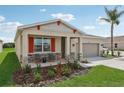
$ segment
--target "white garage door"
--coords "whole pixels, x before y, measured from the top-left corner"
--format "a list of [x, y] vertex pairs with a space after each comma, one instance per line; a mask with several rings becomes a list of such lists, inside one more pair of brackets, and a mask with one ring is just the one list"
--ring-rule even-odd
[[98, 56], [99, 52], [99, 44], [95, 43], [84, 43], [83, 46], [83, 56], [86, 57], [94, 57]]

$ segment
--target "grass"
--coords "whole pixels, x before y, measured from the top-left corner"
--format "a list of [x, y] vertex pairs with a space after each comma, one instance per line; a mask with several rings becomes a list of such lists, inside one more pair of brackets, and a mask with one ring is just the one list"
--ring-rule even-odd
[[[92, 87], [98, 86], [100, 87], [101, 86], [105, 87], [110, 86], [124, 86], [124, 71], [116, 69], [103, 66], [98, 66], [94, 67], [88, 72], [89, 73], [83, 76], [79, 76], [72, 78], [69, 80], [65, 80], [61, 82], [56, 83], [49, 86], [64, 87], [81, 87], [85, 86], [83, 87], [89, 86], [87, 87], [94, 86]], [[5, 50], [1, 53], [0, 54], [0, 86], [14, 86], [14, 84], [12, 80], [13, 72], [19, 68], [20, 68], [20, 65], [17, 57], [15, 53], [15, 50], [13, 48], [9, 48], [7, 49], [3, 49]]]
[[14, 84], [12, 80], [13, 72], [19, 68], [20, 68], [20, 65], [17, 57], [13, 48], [8, 48], [4, 49], [5, 50], [1, 53], [0, 54], [0, 86], [10, 86]]
[[89, 71], [89, 73], [84, 76], [78, 76], [73, 78], [69, 80], [67, 80], [60, 82], [50, 85], [50, 86], [55, 87], [53, 86], [58, 87], [87, 87], [85, 86], [92, 87], [108, 87], [112, 86], [110, 87], [114, 86], [112, 87], [117, 86], [117, 87], [121, 86], [124, 86], [124, 71], [116, 69], [103, 66], [97, 66], [93, 68]]
[[14, 48], [4, 48], [2, 53], [0, 53], [0, 65], [8, 53], [9, 52], [14, 52]]

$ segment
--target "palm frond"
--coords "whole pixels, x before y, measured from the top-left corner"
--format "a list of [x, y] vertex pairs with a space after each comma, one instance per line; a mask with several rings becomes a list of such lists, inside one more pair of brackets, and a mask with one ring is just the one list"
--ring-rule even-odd
[[118, 20], [116, 20], [115, 23], [117, 25], [119, 25], [120, 21]]
[[115, 14], [117, 13], [117, 10], [118, 6], [116, 6], [113, 10], [112, 12]]
[[117, 14], [117, 18], [118, 18], [124, 14], [124, 10], [122, 11]]
[[100, 18], [100, 20], [105, 20], [103, 21], [111, 22], [109, 19], [105, 18]]
[[108, 17], [110, 16], [110, 11], [105, 7], [104, 6], [105, 10], [105, 11]]

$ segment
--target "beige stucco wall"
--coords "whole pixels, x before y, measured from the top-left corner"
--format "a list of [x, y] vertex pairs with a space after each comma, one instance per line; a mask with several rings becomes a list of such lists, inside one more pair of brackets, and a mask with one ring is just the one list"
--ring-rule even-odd
[[35, 35], [43, 35], [52, 36], [50, 35], [55, 36], [63, 36], [67, 37], [65, 36], [77, 37], [75, 36], [79, 37], [80, 33], [77, 32], [74, 34], [72, 29], [70, 28], [69, 28], [63, 24], [60, 24], [58, 27], [57, 23], [51, 23], [53, 24], [49, 24], [40, 26], [41, 29], [39, 30], [37, 30], [37, 27], [33, 27], [25, 29], [24, 28], [24, 33]]
[[4, 42], [0, 41], [0, 52], [2, 52], [3, 48], [3, 43]]
[[[39, 29], [38, 31], [36, 26], [34, 27], [23, 29], [21, 34], [15, 39], [16, 49], [16, 54], [17, 54], [19, 59], [20, 59], [21, 51], [22, 53], [22, 58], [23, 58], [27, 57], [28, 53], [28, 37], [29, 35], [38, 36], [46, 36], [50, 37], [48, 36], [56, 37], [56, 52], [61, 52], [61, 37], [81, 37], [81, 35], [78, 31], [74, 34], [72, 29], [61, 23], [58, 27], [57, 23], [51, 23], [53, 24], [49, 24], [40, 26], [40, 31]], [[69, 46], [66, 46], [67, 49], [66, 52], [69, 53]], [[20, 35], [22, 35], [22, 41], [21, 43]]]
[[86, 36], [82, 37], [83, 41], [83, 43], [103, 43], [103, 39], [99, 38], [91, 37], [84, 37]]
[[20, 36], [16, 39], [15, 44], [16, 55], [17, 55], [19, 60], [20, 60], [21, 52], [21, 43], [20, 45], [21, 41], [21, 36]]
[[78, 39], [76, 37], [75, 39], [71, 39], [71, 53], [73, 53], [74, 52], [75, 54], [78, 46]]

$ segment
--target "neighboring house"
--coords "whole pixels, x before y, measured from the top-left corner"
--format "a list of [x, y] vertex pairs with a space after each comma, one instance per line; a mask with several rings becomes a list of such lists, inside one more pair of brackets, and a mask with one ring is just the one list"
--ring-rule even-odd
[[[124, 36], [116, 36], [114, 37], [114, 41], [113, 45], [114, 49], [117, 49], [124, 50]], [[110, 37], [108, 37], [104, 39], [104, 47], [107, 47], [109, 50], [111, 46], [111, 41]]]
[[0, 52], [2, 52], [3, 48], [3, 42], [4, 41], [0, 40]]
[[[77, 54], [81, 54], [85, 57], [97, 56], [99, 55], [100, 47], [100, 41], [97, 41], [97, 38], [99, 37], [88, 36], [84, 33], [82, 32], [78, 29], [64, 21], [59, 19], [54, 19], [56, 20], [51, 20], [49, 21], [36, 23], [27, 25], [19, 26], [17, 30], [17, 32], [15, 38], [15, 43], [16, 53], [20, 61], [23, 62], [29, 55], [34, 54], [40, 54], [55, 53], [59, 53], [63, 56], [61, 57], [64, 58], [69, 55], [72, 54], [76, 57], [79, 55]], [[86, 51], [96, 53], [98, 54], [93, 54], [85, 56], [86, 55], [82, 53], [85, 51]], [[87, 47], [93, 46], [93, 47], [89, 49], [86, 47], [85, 46], [89, 46]], [[87, 50], [92, 50], [90, 51]], [[83, 47], [84, 46], [84, 49]], [[93, 52], [94, 51], [96, 52]]]

